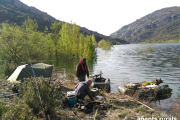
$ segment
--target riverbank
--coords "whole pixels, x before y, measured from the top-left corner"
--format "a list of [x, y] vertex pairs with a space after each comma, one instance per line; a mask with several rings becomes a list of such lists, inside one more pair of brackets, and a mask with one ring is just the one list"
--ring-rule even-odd
[[[96, 105], [90, 110], [85, 107], [79, 108], [72, 107], [59, 105], [55, 109], [54, 113], [49, 113], [47, 119], [51, 120], [52, 119], [79, 119], [101, 119], [106, 120], [113, 119], [121, 119], [119, 120], [126, 119], [133, 120], [149, 118], [173, 118], [164, 111], [160, 111], [156, 109], [152, 108], [149, 107], [144, 104], [133, 99], [128, 96], [122, 95], [118, 93], [107, 93], [104, 91], [99, 90], [98, 96], [99, 95], [103, 97], [103, 98], [95, 98], [97, 102], [101, 103], [100, 105]], [[54, 81], [50, 83], [54, 85], [55, 89], [59, 89], [62, 93], [67, 93], [67, 91], [75, 90], [74, 89], [77, 81], [69, 81], [59, 80], [61, 79]], [[1, 80], [0, 91], [2, 94], [2, 90], [6, 92], [10, 92], [11, 86], [11, 85], [6, 86], [2, 86], [3, 81], [4, 82], [8, 82], [5, 80]], [[89, 100], [88, 96], [87, 98], [86, 96], [85, 101], [89, 101]]]
[[[92, 116], [90, 117], [94, 117], [98, 119], [102, 118], [106, 120], [113, 119], [123, 119], [127, 118], [130, 120], [137, 120], [139, 117], [140, 119], [147, 118], [168, 118], [172, 117], [165, 112], [166, 111], [161, 111], [157, 109], [152, 108], [141, 102], [136, 100], [129, 96], [120, 94], [118, 93], [107, 93], [103, 91], [100, 91], [99, 94], [101, 97], [102, 95], [104, 99], [96, 99], [96, 101], [104, 102], [111, 106], [111, 107], [108, 108], [107, 111], [102, 111], [104, 110], [98, 109], [94, 110], [90, 115]], [[65, 86], [68, 87], [70, 87], [72, 89], [74, 88], [76, 84], [72, 85], [73, 84], [69, 83]]]

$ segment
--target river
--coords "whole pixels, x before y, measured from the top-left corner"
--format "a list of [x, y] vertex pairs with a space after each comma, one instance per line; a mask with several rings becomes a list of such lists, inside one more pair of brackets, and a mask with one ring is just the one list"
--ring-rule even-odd
[[[168, 84], [169, 86], [172, 90], [172, 95], [169, 99], [161, 100], [159, 105], [159, 102], [153, 102], [150, 104], [164, 110], [168, 110], [172, 104], [174, 99], [179, 97], [180, 95], [180, 64], [178, 64], [180, 55], [180, 43], [156, 43], [151, 46], [155, 46], [155, 50], [151, 52], [149, 52], [139, 53], [134, 50], [138, 47], [140, 48], [143, 46], [140, 44], [116, 45], [109, 51], [105, 51], [101, 49], [97, 48], [97, 63], [94, 64], [93, 73], [98, 73], [99, 70], [102, 70], [104, 78], [105, 77], [106, 77], [110, 78], [111, 82], [111, 92], [115, 93], [116, 91], [117, 93], [117, 87], [126, 83], [129, 82], [133, 83], [147, 81], [152, 81], [157, 78], [161, 78], [163, 81], [162, 85], [163, 84]], [[148, 47], [151, 44], [147, 44]]]
[[[157, 78], [161, 78], [163, 81], [162, 85], [163, 84], [168, 84], [171, 89], [173, 89], [172, 93], [173, 93], [171, 97], [169, 99], [163, 100], [161, 102], [161, 106], [157, 105], [158, 107], [162, 107], [163, 105], [163, 109], [165, 109], [169, 108], [169, 106], [165, 104], [170, 103], [172, 99], [177, 98], [180, 93], [180, 65], [178, 64], [180, 55], [180, 43], [154, 43], [153, 45], [155, 49], [151, 52], [148, 52], [140, 53], [134, 50], [137, 48], [142, 46], [142, 44], [134, 44], [118, 45], [114, 45], [111, 50], [103, 50], [99, 48], [97, 48], [97, 57], [96, 62], [92, 63], [88, 63], [90, 74], [91, 75], [98, 74], [100, 70], [102, 71], [103, 75], [103, 77], [108, 78], [111, 80], [111, 92], [116, 94], [118, 86], [122, 85], [127, 82], [131, 82], [131, 83], [135, 82], [152, 81]], [[68, 64], [65, 62], [61, 62], [61, 58], [58, 63], [56, 60], [55, 66], [59, 71], [62, 75], [66, 75], [66, 73], [72, 71], [70, 72], [75, 73], [75, 67], [78, 62], [77, 60], [72, 62]], [[149, 45], [151, 44], [147, 44], [147, 46]]]

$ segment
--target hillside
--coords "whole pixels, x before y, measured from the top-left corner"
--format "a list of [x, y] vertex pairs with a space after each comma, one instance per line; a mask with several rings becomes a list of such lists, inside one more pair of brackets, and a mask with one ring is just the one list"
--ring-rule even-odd
[[162, 41], [171, 40], [180, 39], [180, 7], [169, 7], [171, 8], [166, 8], [159, 10], [158, 10], [139, 19], [134, 22], [124, 26], [117, 31], [111, 34], [110, 36], [120, 38], [122, 38], [132, 43], [147, 42], [158, 42]]
[[[50, 28], [51, 24], [56, 21], [60, 21], [58, 20], [57, 20], [53, 17], [44, 12], [41, 11], [34, 7], [30, 7], [23, 3], [19, 0], [0, 0], [0, 23], [7, 21], [9, 22], [7, 23], [15, 23], [19, 25], [23, 25], [21, 24], [29, 17], [36, 20], [38, 24], [38, 30], [43, 31], [47, 25], [48, 28]], [[97, 41], [98, 42], [103, 39], [108, 40], [116, 44], [116, 42], [118, 42], [122, 44], [127, 44], [127, 42], [121, 39], [115, 39], [108, 36], [103, 35], [99, 33], [86, 29], [88, 28], [81, 27], [81, 32], [85, 34], [90, 35], [94, 34], [95, 37]], [[63, 23], [65, 23], [64, 21]]]

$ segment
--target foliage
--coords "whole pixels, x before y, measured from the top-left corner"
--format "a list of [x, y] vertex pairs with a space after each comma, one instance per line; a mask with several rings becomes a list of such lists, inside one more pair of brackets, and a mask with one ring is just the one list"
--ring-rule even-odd
[[94, 58], [96, 54], [95, 52], [95, 48], [93, 44], [93, 42], [95, 43], [96, 41], [94, 36], [84, 36], [84, 35], [80, 33], [80, 27], [74, 24], [66, 24], [68, 23], [62, 24], [54, 23], [53, 27], [50, 28], [53, 30], [53, 33], [51, 33], [51, 39], [55, 38], [54, 41], [55, 48], [56, 54], [58, 54], [62, 56], [68, 60], [72, 59], [73, 57], [80, 58], [85, 57], [88, 61], [92, 61]]
[[120, 42], [117, 42], [116, 45], [120, 45]]
[[4, 113], [6, 113], [5, 105], [4, 102], [0, 101], [0, 119]]
[[135, 48], [134, 51], [138, 52], [139, 53], [151, 52], [156, 51], [156, 46], [155, 46], [152, 44], [150, 45], [143, 43], [142, 42], [140, 46]]
[[111, 49], [112, 45], [112, 43], [108, 41], [105, 41], [104, 39], [98, 42], [98, 47], [104, 49], [104, 50], [108, 50]]
[[17, 98], [16, 96], [14, 99], [14, 102], [10, 104], [9, 102], [4, 103], [2, 103], [7, 105], [5, 106], [4, 109], [5, 110], [7, 111], [2, 115], [2, 119], [6, 120], [11, 119], [25, 119], [29, 120], [34, 119], [32, 120], [37, 120], [33, 114], [32, 110], [29, 106], [28, 108], [28, 105], [24, 103], [26, 102], [22, 100]]
[[15, 68], [16, 66], [15, 67], [14, 63], [10, 62], [12, 63], [7, 62], [6, 60], [2, 60], [1, 62], [0, 60], [0, 69], [1, 67], [0, 71], [0, 75], [1, 77], [5, 77], [5, 76], [10, 74]]
[[[22, 93], [17, 97], [13, 98], [12, 102], [11, 103], [9, 102], [5, 103], [6, 105], [6, 113], [3, 114], [2, 118], [6, 120], [7, 119], [24, 119], [31, 120], [31, 119], [35, 120], [39, 118], [45, 118], [47, 114], [53, 115], [56, 113], [56, 109], [62, 104], [62, 97], [60, 91], [59, 91], [56, 89], [52, 89], [53, 87], [48, 84], [50, 83], [45, 82], [44, 79], [40, 78], [37, 79], [37, 80], [39, 87], [37, 90], [37, 87], [35, 81], [33, 78], [30, 78], [20, 86], [20, 91], [18, 92]], [[39, 89], [40, 96], [38, 93], [38, 90]], [[38, 118], [36, 117], [37, 115], [38, 117]]]
[[23, 23], [22, 27], [17, 25], [18, 24], [8, 24], [8, 22], [5, 22], [1, 25], [0, 30], [0, 52], [1, 56], [4, 60], [8, 61], [7, 65], [10, 63], [14, 63], [16, 66], [23, 63], [28, 63], [29, 59], [33, 61], [38, 61], [49, 56], [55, 55], [56, 57], [60, 56], [64, 58], [68, 61], [69, 61], [75, 58], [79, 59], [80, 58], [84, 57], [89, 61], [93, 61], [96, 55], [95, 47], [96, 45], [96, 41], [94, 36], [93, 35], [89, 36], [84, 36], [84, 35], [80, 33], [80, 27], [74, 24], [66, 24], [68, 23], [63, 24], [60, 22], [56, 22], [52, 24], [51, 29], [51, 33], [46, 26], [44, 32], [41, 32], [36, 29], [38, 29], [38, 25], [36, 21], [29, 18]]
[[[43, 34], [37, 31], [37, 25], [34, 20], [29, 19], [24, 22], [23, 26], [19, 26], [15, 24], [11, 25], [7, 23], [3, 23], [2, 25], [2, 29], [0, 29], [0, 37], [1, 35], [0, 42], [0, 53], [2, 56], [4, 58], [10, 62], [12, 62], [12, 61], [16, 64], [18, 64], [23, 61], [23, 62], [27, 62], [29, 60], [27, 52], [28, 53], [29, 53], [32, 58], [30, 59], [34, 60], [39, 59], [46, 53], [45, 43], [46, 45], [46, 39], [43, 35]], [[42, 51], [43, 49], [43, 53]]]

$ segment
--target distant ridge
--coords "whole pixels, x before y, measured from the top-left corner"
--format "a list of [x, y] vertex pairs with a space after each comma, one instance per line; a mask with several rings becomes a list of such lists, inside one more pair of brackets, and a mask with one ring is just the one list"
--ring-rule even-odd
[[[110, 36], [118, 38], [122, 38], [132, 43], [137, 43], [146, 41], [147, 42], [158, 42], [162, 41], [171, 40], [180, 39], [180, 7], [168, 7], [170, 8], [165, 8], [158, 10], [139, 19], [138, 19], [134, 22], [124, 26], [115, 32], [110, 35]], [[122, 18], [125, 19], [127, 18]]]
[[[45, 12], [41, 11], [34, 7], [30, 7], [27, 5], [23, 3], [19, 0], [0, 0], [0, 23], [1, 23], [7, 20], [11, 23], [15, 23], [19, 25], [20, 25], [29, 17], [36, 20], [38, 24], [39, 28], [37, 28], [41, 31], [45, 31], [44, 30], [46, 26], [49, 28], [50, 28], [51, 24], [56, 21], [60, 21], [53, 17], [49, 15]], [[108, 40], [116, 44], [117, 42], [121, 44], [125, 44], [129, 43], [127, 42], [122, 39], [114, 38], [100, 34], [96, 32], [86, 29], [88, 28], [81, 27], [81, 32], [85, 34], [90, 35], [94, 34], [95, 37], [97, 41], [98, 42], [103, 39]], [[61, 22], [66, 23], [62, 21], [61, 21]]]
[[19, 0], [1, 0], [5, 2], [4, 3], [10, 4], [22, 9], [28, 10], [33, 13], [37, 14], [43, 17], [44, 18], [48, 18], [48, 19], [57, 21], [55, 18], [42, 11], [39, 11], [41, 10], [34, 8], [36, 7], [30, 7], [27, 5], [23, 3]]

